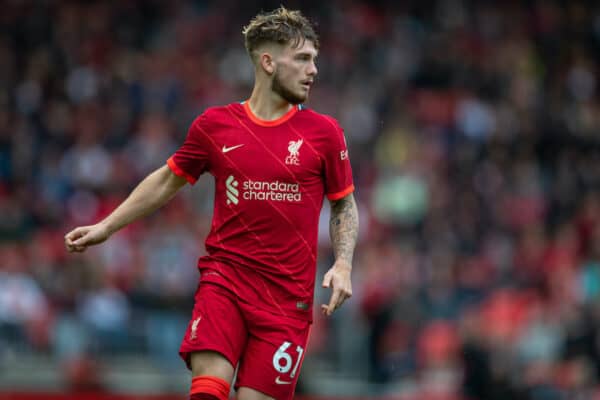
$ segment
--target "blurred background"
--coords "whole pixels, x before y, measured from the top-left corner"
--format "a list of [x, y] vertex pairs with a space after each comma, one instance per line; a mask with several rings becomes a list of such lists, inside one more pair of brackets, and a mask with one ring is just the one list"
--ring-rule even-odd
[[[338, 118], [348, 139], [361, 217], [361, 232], [354, 265], [354, 297], [329, 320], [317, 314], [298, 389], [298, 398], [372, 398], [408, 400], [600, 399], [600, 383], [600, 6], [594, 1], [331, 1], [285, 1], [287, 7], [300, 8], [316, 23], [321, 40], [318, 78], [307, 106]], [[190, 315], [197, 280], [196, 259], [203, 254], [203, 240], [210, 227], [213, 187], [208, 177], [185, 189], [163, 210], [136, 223], [82, 255], [69, 255], [63, 249], [63, 235], [75, 226], [94, 223], [111, 211], [147, 173], [162, 165], [183, 140], [190, 122], [207, 107], [247, 99], [254, 73], [243, 47], [242, 28], [258, 11], [277, 8], [281, 1], [3, 1], [0, 11], [0, 399], [45, 398], [43, 393], [66, 393], [65, 398], [138, 398], [185, 399], [191, 377], [176, 354]], [[318, 283], [331, 263], [326, 204], [322, 215]], [[330, 294], [318, 288], [316, 305], [326, 301]]]

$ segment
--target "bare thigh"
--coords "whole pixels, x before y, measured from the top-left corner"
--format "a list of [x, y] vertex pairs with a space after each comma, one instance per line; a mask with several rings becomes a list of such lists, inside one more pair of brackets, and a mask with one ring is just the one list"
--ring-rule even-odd
[[253, 389], [246, 387], [240, 387], [238, 390], [236, 399], [239, 400], [275, 400], [274, 398]]
[[217, 377], [231, 383], [234, 375], [234, 368], [228, 360], [224, 356], [217, 352], [211, 351], [199, 351], [197, 352], [193, 352], [190, 357], [192, 372], [192, 377], [201, 376], [208, 376]]

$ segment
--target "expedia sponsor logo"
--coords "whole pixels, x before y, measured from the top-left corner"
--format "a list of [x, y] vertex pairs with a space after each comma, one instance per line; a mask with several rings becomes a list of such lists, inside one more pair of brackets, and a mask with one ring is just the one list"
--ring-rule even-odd
[[237, 181], [231, 174], [226, 181], [226, 187], [227, 205], [231, 204], [238, 205], [240, 197], [245, 200], [273, 201], [282, 202], [302, 202], [302, 195], [299, 184], [279, 181], [257, 181], [249, 180], [243, 181], [240, 186]]

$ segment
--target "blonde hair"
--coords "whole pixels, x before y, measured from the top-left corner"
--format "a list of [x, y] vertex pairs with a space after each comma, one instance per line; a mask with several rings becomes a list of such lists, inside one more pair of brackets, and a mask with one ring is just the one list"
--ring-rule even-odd
[[312, 41], [314, 45], [318, 50], [318, 37], [308, 19], [299, 10], [289, 10], [282, 6], [268, 13], [261, 13], [254, 17], [247, 26], [244, 27], [242, 31], [245, 39], [245, 47], [254, 63], [257, 58], [256, 50], [265, 43], [276, 43], [282, 45], [290, 44], [294, 47], [300, 46], [306, 40]]

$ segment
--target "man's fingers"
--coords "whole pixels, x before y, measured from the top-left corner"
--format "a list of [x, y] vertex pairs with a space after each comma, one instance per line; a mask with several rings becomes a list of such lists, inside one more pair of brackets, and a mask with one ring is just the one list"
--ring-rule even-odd
[[341, 295], [341, 291], [338, 289], [334, 289], [329, 303], [327, 307], [327, 316], [331, 315], [337, 306], [339, 299]]
[[321, 307], [323, 314], [330, 316], [338, 308], [352, 295], [351, 283], [345, 270], [340, 270], [334, 266], [325, 274], [322, 286], [325, 288], [330, 288], [333, 290], [329, 304], [322, 304]]
[[344, 291], [340, 296], [336, 304], [336, 309], [342, 306], [342, 305], [349, 296], [346, 295]]
[[340, 290], [335, 290], [328, 305], [323, 304], [321, 307], [322, 311], [325, 315], [330, 316], [337, 309], [341, 307], [341, 306], [349, 296], [346, 295], [344, 291]]
[[337, 302], [335, 308], [336, 309], [340, 308], [347, 299], [351, 297], [351, 293], [350, 293], [346, 290], [341, 290], [341, 293]]
[[327, 316], [330, 316], [332, 314], [333, 310], [331, 311], [330, 312], [329, 305], [323, 304], [321, 306], [322, 313]]
[[89, 241], [89, 236], [88, 238], [87, 234], [85, 234], [73, 241], [73, 244], [78, 247], [84, 247], [86, 246], [88, 241]]
[[78, 227], [65, 235], [65, 239], [71, 241], [71, 242], [79, 238], [84, 235], [86, 231], [86, 227]]
[[332, 278], [332, 274], [329, 272], [327, 272], [324, 277], [322, 285], [323, 288], [327, 288], [330, 287], [331, 282]]
[[66, 244], [67, 251], [72, 252], [70, 253], [77, 252], [83, 252], [86, 248], [86, 246], [83, 246], [77, 245], [73, 243], [70, 243]]
[[87, 247], [87, 243], [89, 239], [86, 237], [89, 231], [86, 227], [79, 227], [65, 235], [65, 246], [69, 252], [83, 252]]
[[342, 289], [342, 295], [339, 302], [338, 307], [342, 305], [342, 303], [346, 301], [348, 298], [352, 297], [352, 291], [351, 287], [346, 287], [348, 288]]

